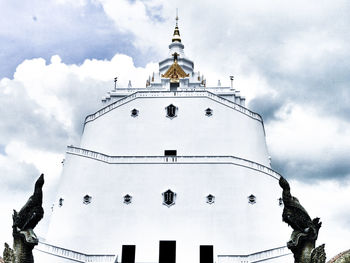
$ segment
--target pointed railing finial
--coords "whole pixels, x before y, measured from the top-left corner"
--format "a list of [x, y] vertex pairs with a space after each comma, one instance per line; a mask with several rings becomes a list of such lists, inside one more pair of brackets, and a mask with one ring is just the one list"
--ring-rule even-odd
[[115, 77], [114, 80], [114, 91], [115, 91], [117, 87], [117, 83], [118, 77]]

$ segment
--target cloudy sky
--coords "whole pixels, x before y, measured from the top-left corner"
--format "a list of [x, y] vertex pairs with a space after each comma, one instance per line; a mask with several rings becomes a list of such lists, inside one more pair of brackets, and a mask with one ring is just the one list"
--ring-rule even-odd
[[223, 84], [229, 85], [229, 75], [235, 75], [234, 85], [247, 97], [248, 107], [262, 114], [265, 124], [268, 145], [273, 167], [291, 181], [292, 190], [313, 217], [319, 216], [323, 222], [319, 242], [325, 242], [329, 257], [350, 247], [350, 19], [350, 2], [345, 0], [324, 1], [250, 0], [203, 0], [199, 1], [127, 0], [0, 0], [0, 67], [0, 182], [2, 188], [0, 192], [0, 243], [11, 242], [11, 215], [13, 207], [19, 209], [30, 195], [34, 181], [42, 171], [46, 174], [45, 197], [45, 207], [48, 215], [55, 195], [54, 191], [61, 169], [66, 145], [78, 145], [84, 117], [98, 108], [101, 97], [113, 87], [113, 78], [119, 75], [119, 86], [124, 87], [130, 79], [134, 87], [144, 87], [147, 76], [158, 69], [157, 62], [166, 56], [174, 25], [175, 9], [179, 8], [179, 24], [186, 55], [195, 61], [195, 68], [205, 75], [208, 85], [215, 85], [219, 78]]

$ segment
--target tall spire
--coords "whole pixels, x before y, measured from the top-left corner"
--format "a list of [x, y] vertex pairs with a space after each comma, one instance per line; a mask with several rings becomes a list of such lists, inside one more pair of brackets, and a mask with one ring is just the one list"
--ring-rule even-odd
[[178, 17], [178, 9], [176, 9], [176, 24], [175, 29], [173, 35], [172, 42], [180, 42], [181, 44], [180, 31], [179, 33], [178, 22], [179, 18]]
[[176, 8], [176, 26], [178, 26], [178, 8]]

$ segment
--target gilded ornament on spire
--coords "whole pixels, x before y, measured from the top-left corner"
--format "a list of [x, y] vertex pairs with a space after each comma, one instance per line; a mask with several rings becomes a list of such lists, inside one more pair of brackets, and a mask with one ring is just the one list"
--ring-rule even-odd
[[180, 42], [181, 44], [180, 31], [179, 33], [178, 23], [179, 17], [178, 19], [177, 9], [176, 11], [176, 24], [173, 35], [172, 42]]
[[174, 62], [166, 72], [167, 73], [160, 75], [164, 78], [170, 78], [170, 82], [173, 83], [178, 83], [180, 78], [190, 77], [189, 76], [189, 74], [186, 74], [186, 73], [182, 68], [177, 62], [177, 58]]

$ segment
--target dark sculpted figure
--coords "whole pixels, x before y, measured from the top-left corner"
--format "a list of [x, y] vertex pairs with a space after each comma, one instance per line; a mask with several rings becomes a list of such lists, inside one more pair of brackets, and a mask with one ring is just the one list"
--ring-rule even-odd
[[4, 245], [5, 247], [3, 253], [3, 262], [6, 263], [14, 263], [14, 252], [6, 242]]
[[42, 200], [43, 196], [42, 189], [44, 182], [44, 175], [42, 174], [36, 182], [34, 192], [33, 194], [19, 212], [14, 211], [13, 216], [13, 226], [14, 249], [15, 263], [33, 263], [34, 261], [32, 251], [34, 246], [38, 244], [38, 239], [35, 234], [33, 230], [38, 223], [43, 217], [44, 213], [42, 206]]
[[318, 236], [318, 232], [321, 226], [321, 222], [319, 222], [319, 218], [311, 219], [306, 210], [302, 207], [297, 198], [291, 195], [289, 183], [282, 177], [280, 177], [279, 184], [283, 190], [282, 195], [284, 206], [282, 217], [283, 221], [292, 227], [293, 231], [290, 239], [287, 244], [287, 246], [294, 254], [295, 263], [324, 263], [326, 259], [324, 248], [324, 245], [315, 248], [315, 244]]
[[350, 263], [350, 249], [346, 251], [345, 251], [341, 253], [340, 253], [334, 257], [329, 261], [327, 262], [330, 263]]

